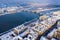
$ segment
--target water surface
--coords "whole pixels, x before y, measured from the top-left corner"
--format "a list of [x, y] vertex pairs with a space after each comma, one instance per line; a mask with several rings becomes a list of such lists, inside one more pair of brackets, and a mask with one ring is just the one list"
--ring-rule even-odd
[[10, 29], [22, 24], [31, 20], [39, 16], [31, 12], [20, 12], [18, 13], [12, 14], [8, 14], [1, 16], [0, 17], [0, 33], [7, 31]]

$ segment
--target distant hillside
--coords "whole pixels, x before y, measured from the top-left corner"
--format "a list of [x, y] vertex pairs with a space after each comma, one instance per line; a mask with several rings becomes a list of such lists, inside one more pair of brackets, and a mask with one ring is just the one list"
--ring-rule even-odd
[[60, 7], [60, 5], [48, 5], [45, 7], [51, 8], [55, 8]]

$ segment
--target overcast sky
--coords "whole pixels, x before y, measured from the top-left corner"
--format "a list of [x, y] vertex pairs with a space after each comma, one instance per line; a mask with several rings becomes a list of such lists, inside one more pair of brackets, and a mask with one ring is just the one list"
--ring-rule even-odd
[[[60, 5], [60, 0], [15, 0], [16, 1], [19, 2], [19, 1], [22, 1], [22, 2], [36, 2], [36, 3], [44, 3], [45, 4], [45, 3], [54, 4], [55, 5], [56, 4], [56, 5]], [[9, 0], [12, 1], [12, 0]], [[13, 1], [14, 1], [14, 0]]]
[[49, 4], [53, 5], [51, 4], [56, 5], [60, 5], [60, 0], [0, 0], [0, 2], [9, 3], [26, 3], [30, 2], [34, 3], [33, 2], [35, 3], [46, 4], [44, 3]]

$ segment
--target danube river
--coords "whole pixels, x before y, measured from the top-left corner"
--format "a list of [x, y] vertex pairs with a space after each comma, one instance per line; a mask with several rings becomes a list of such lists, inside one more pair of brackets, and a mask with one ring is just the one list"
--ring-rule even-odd
[[2, 33], [11, 29], [17, 26], [29, 21], [33, 19], [38, 17], [38, 15], [31, 12], [18, 12], [20, 13], [8, 14], [0, 16], [0, 33]]

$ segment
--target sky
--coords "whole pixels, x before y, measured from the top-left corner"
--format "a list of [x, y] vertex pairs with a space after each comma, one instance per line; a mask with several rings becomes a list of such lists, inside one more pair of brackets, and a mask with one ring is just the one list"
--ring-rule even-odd
[[[0, 0], [0, 5], [6, 4], [10, 4], [17, 5], [17, 3], [20, 4], [26, 4], [37, 5], [60, 5], [60, 0]], [[2, 3], [4, 4], [1, 4]]]
[[21, 2], [25, 3], [30, 2], [41, 3], [46, 3], [53, 4], [60, 5], [60, 0], [0, 0], [0, 2], [12, 2], [10, 3], [19, 2], [17, 3]]

